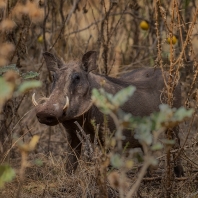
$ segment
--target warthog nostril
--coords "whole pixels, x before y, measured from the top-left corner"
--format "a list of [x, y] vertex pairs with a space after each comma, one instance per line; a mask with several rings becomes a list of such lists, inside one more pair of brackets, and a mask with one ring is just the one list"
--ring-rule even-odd
[[51, 122], [57, 120], [56, 117], [52, 116], [48, 116], [44, 119], [46, 119], [46, 121]]
[[36, 115], [39, 121], [39, 122], [49, 124], [47, 123], [52, 123], [57, 122], [57, 118], [56, 117], [52, 115], [38, 114]]

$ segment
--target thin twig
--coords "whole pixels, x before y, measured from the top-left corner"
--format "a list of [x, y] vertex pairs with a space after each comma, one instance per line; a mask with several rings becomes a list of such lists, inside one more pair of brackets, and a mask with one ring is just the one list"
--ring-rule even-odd
[[72, 16], [72, 15], [75, 11], [77, 6], [80, 1], [81, 0], [75, 0], [73, 4], [73, 6], [70, 12], [66, 17], [59, 33], [56, 39], [50, 48], [49, 50], [50, 52], [55, 45], [59, 39], [61, 34], [62, 34], [62, 30], [63, 31], [65, 27], [68, 23]]
[[139, 173], [136, 181], [134, 185], [133, 183], [133, 185], [129, 192], [127, 193], [126, 198], [131, 198], [134, 194], [135, 193], [136, 193], [144, 176], [145, 175], [147, 170], [150, 165], [151, 161], [150, 157], [148, 155], [147, 159], [146, 157], [143, 165]]

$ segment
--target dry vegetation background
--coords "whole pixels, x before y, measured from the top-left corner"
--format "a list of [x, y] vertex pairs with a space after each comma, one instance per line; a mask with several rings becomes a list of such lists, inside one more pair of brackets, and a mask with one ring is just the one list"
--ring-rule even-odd
[[[185, 170], [185, 178], [174, 178], [169, 189], [164, 188], [163, 169], [164, 154], [158, 158], [161, 165], [150, 178], [143, 179], [139, 189], [133, 196], [138, 197], [198, 197], [198, 187], [197, 122], [197, 80], [198, 66], [197, 62], [198, 50], [198, 29], [197, 20], [198, 12], [196, 0], [112, 0], [29, 0], [0, 0], [0, 63], [0, 74], [9, 82], [17, 84], [20, 77], [10, 71], [5, 74], [1, 70], [6, 65], [14, 64], [21, 75], [29, 71], [39, 72], [38, 79], [43, 83], [42, 88], [35, 90], [38, 95], [45, 96], [49, 94], [50, 77], [42, 56], [42, 52], [51, 51], [66, 61], [81, 58], [84, 53], [89, 50], [97, 50], [99, 54], [98, 64], [100, 73], [116, 76], [138, 67], [159, 67], [169, 71], [171, 77], [169, 84], [171, 93], [171, 87], [180, 80], [182, 87], [183, 105], [187, 108], [194, 107], [195, 111], [192, 118], [181, 125], [182, 162]], [[140, 163], [134, 165], [133, 170], [126, 178], [121, 178], [116, 172], [112, 175], [101, 175], [101, 167], [106, 167], [106, 162], [95, 153], [96, 160], [92, 163], [87, 163], [83, 159], [79, 159], [80, 165], [76, 173], [71, 176], [67, 175], [64, 168], [67, 152], [67, 134], [61, 125], [50, 127], [39, 124], [36, 118], [31, 99], [32, 91], [18, 95], [14, 95], [0, 102], [0, 159], [2, 164], [8, 163], [16, 170], [16, 178], [11, 182], [6, 184], [4, 188], [0, 189], [0, 197], [21, 197], [26, 198], [47, 197], [108, 197], [119, 197], [118, 188], [129, 189], [137, 179]], [[35, 149], [27, 156], [18, 144], [28, 143], [33, 135], [40, 135], [40, 140]], [[149, 26], [149, 30], [141, 30], [140, 22], [147, 19]], [[174, 34], [178, 38], [175, 45], [171, 39]], [[169, 37], [170, 43], [166, 42]]]

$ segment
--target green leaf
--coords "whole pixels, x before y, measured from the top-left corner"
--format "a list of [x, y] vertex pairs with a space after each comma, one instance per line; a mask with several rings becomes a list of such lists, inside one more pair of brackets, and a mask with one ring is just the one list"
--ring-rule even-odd
[[151, 165], [155, 166], [158, 165], [158, 160], [152, 157], [150, 160], [152, 161], [150, 161]]
[[30, 81], [26, 81], [21, 84], [18, 88], [18, 92], [21, 93], [23, 93], [29, 91], [31, 89], [41, 87], [42, 83], [40, 81], [36, 80], [28, 80]]
[[24, 73], [22, 74], [22, 78], [25, 79], [31, 79], [39, 76], [39, 73], [31, 71], [30, 71], [26, 73]]
[[194, 112], [194, 109], [191, 109], [187, 110], [183, 107], [180, 107], [175, 113], [173, 119], [173, 121], [182, 121], [186, 118], [190, 118]]
[[136, 132], [134, 136], [137, 139], [141, 142], [143, 142], [147, 144], [147, 145], [151, 145], [153, 138], [153, 136], [151, 132], [152, 124], [152, 123], [149, 118], [145, 118], [141, 120], [140, 120], [135, 131]]
[[42, 166], [43, 165], [43, 161], [40, 159], [35, 159], [34, 162], [34, 164], [38, 166]]
[[110, 112], [117, 110], [120, 106], [124, 104], [129, 98], [130, 97], [131, 97], [134, 92], [136, 88], [132, 86], [126, 87], [128, 88], [123, 89], [113, 96], [112, 94], [108, 93], [103, 89], [98, 89], [100, 90], [94, 89], [92, 91], [92, 100], [97, 107], [105, 114], [110, 114]]
[[153, 145], [152, 144], [151, 150], [155, 151], [160, 150], [164, 147], [163, 146], [162, 144], [158, 142], [159, 143], [157, 143]]
[[14, 89], [14, 85], [13, 84], [8, 82], [2, 77], [0, 77], [0, 104], [2, 104], [11, 97]]
[[128, 87], [123, 89], [117, 93], [115, 95], [112, 100], [112, 102], [115, 106], [120, 107], [122, 105], [132, 96], [136, 89], [134, 86], [130, 86]]
[[163, 139], [165, 140], [161, 140], [163, 144], [170, 145], [174, 145], [175, 143], [175, 141], [173, 140]]
[[166, 104], [162, 104], [158, 107], [160, 108], [160, 112], [156, 113], [154, 113], [150, 116], [154, 124], [154, 130], [157, 130], [163, 127], [169, 128], [167, 127], [173, 127], [184, 120], [186, 118], [190, 118], [194, 112], [194, 110], [192, 109], [187, 110], [183, 107], [178, 108], [180, 109], [171, 108]]
[[122, 159], [121, 161], [121, 156], [118, 154], [113, 154], [110, 159], [112, 166], [116, 168], [120, 168], [123, 164]]
[[102, 88], [101, 90], [93, 89], [92, 92], [92, 100], [97, 107], [105, 114], [109, 114], [112, 109], [114, 109], [113, 105], [107, 100], [106, 95], [109, 99], [111, 97], [110, 94], [107, 96], [105, 91]]
[[5, 182], [9, 182], [12, 181], [12, 180], [15, 176], [15, 171], [8, 165], [0, 165], [0, 188], [1, 188], [3, 187]]
[[160, 112], [158, 112], [152, 113], [150, 117], [153, 123], [153, 130], [160, 130], [158, 129], [162, 128], [162, 124], [167, 123], [168, 123], [168, 119], [169, 121], [172, 117], [174, 112], [174, 109], [172, 109], [166, 104], [162, 104], [160, 105], [159, 106]]
[[0, 76], [1, 76], [8, 71], [12, 70], [18, 73], [19, 75], [19, 70], [16, 66], [16, 64], [11, 64], [6, 66], [0, 67]]

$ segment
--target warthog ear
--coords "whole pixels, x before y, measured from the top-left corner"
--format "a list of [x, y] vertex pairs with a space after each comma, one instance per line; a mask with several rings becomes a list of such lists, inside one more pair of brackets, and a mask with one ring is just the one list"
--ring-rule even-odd
[[93, 70], [97, 69], [96, 60], [97, 62], [97, 52], [95, 51], [88, 51], [88, 52], [84, 54], [82, 58], [83, 68], [86, 72], [89, 72]]
[[43, 55], [47, 66], [50, 71], [55, 71], [59, 68], [61, 68], [64, 64], [61, 60], [54, 55], [48, 52], [44, 52]]

